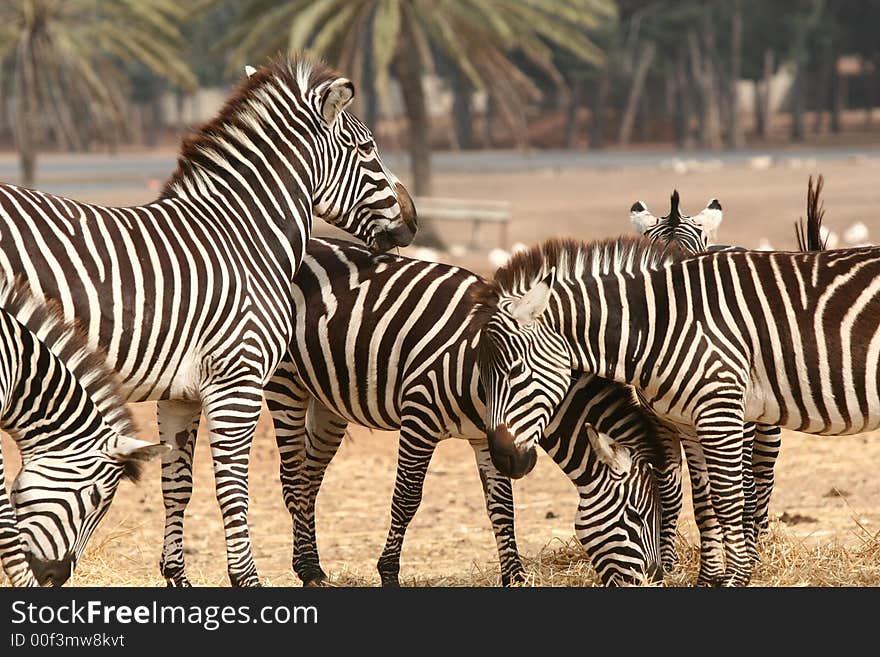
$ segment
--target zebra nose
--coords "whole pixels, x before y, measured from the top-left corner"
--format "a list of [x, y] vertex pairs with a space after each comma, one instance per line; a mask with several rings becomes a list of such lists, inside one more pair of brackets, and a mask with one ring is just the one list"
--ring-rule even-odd
[[532, 471], [536, 463], [537, 455], [534, 447], [522, 451], [516, 446], [514, 437], [503, 423], [493, 430], [486, 431], [492, 460], [496, 468], [501, 474], [518, 480]]
[[416, 234], [418, 226], [417, 217], [417, 211], [413, 200], [404, 186], [398, 182], [395, 185], [395, 192], [397, 196], [399, 205], [401, 209], [401, 219], [408, 228], [413, 236]]
[[68, 555], [61, 559], [55, 560], [47, 560], [34, 557], [32, 553], [28, 553], [28, 562], [35, 577], [41, 586], [61, 587], [68, 580], [72, 573], [74, 568], [74, 560], [72, 555]]

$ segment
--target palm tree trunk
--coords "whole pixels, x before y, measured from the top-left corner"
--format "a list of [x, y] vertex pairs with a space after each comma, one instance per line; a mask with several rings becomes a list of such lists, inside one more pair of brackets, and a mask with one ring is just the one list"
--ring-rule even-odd
[[563, 141], [563, 147], [569, 149], [574, 147], [578, 129], [578, 113], [579, 107], [583, 99], [583, 94], [584, 80], [580, 77], [576, 77], [572, 84], [572, 88], [568, 104], [566, 111], [565, 126]]
[[455, 84], [452, 111], [455, 136], [459, 148], [464, 150], [473, 149], [473, 115], [471, 111], [471, 98], [473, 89], [463, 74], [455, 73]]
[[598, 87], [593, 97], [593, 101], [590, 116], [590, 150], [600, 150], [604, 147], [606, 110], [611, 84], [612, 73], [610, 64], [606, 63], [598, 82]]
[[[403, 101], [409, 124], [409, 152], [411, 165], [412, 193], [416, 196], [431, 196], [431, 165], [429, 137], [429, 121], [421, 74], [422, 69], [420, 53], [415, 38], [410, 29], [404, 29], [401, 46], [395, 58], [395, 69], [400, 84]], [[419, 227], [413, 243], [433, 248], [444, 249], [445, 244], [431, 223], [422, 217], [419, 222]]]
[[618, 141], [622, 145], [627, 145], [630, 141], [637, 111], [646, 78], [652, 64], [656, 50], [656, 43], [648, 42], [642, 48], [621, 122]]

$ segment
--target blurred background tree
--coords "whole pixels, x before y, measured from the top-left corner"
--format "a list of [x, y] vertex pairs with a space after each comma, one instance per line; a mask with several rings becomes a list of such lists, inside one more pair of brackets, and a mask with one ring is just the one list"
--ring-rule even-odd
[[179, 28], [183, 15], [178, 3], [171, 0], [4, 0], [0, 5], [0, 56], [5, 72], [3, 98], [13, 98], [12, 127], [20, 162], [22, 183], [29, 186], [34, 185], [36, 160], [39, 149], [49, 140], [64, 149], [86, 150], [99, 140], [113, 149], [128, 126], [125, 108], [130, 88], [124, 69], [126, 63], [137, 62], [156, 75], [186, 89], [194, 88], [195, 78], [181, 55], [181, 34]]
[[[407, 120], [412, 190], [418, 197], [431, 194], [431, 166], [429, 136], [429, 110], [423, 81], [427, 73], [445, 73], [455, 92], [454, 110], [459, 143], [470, 144], [470, 105], [474, 90], [485, 91], [491, 111], [509, 128], [519, 146], [527, 144], [526, 104], [542, 96], [534, 78], [542, 76], [564, 89], [564, 80], [557, 66], [556, 51], [562, 51], [591, 66], [601, 63], [604, 55], [588, 35], [616, 15], [613, 1], [609, 0], [246, 0], [240, 3], [236, 26], [221, 43], [221, 48], [231, 47], [233, 61], [239, 65], [257, 62], [279, 51], [309, 51], [322, 57], [352, 78], [364, 99], [361, 103], [367, 124], [374, 126], [377, 111], [391, 96], [391, 76], [398, 80]], [[439, 244], [439, 239], [428, 224], [420, 227], [419, 241], [423, 244]]]

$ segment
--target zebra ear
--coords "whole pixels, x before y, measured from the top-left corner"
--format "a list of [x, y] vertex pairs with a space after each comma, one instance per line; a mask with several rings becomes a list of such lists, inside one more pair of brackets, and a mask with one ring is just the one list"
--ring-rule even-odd
[[637, 201], [631, 208], [630, 217], [632, 223], [638, 233], [643, 234], [649, 229], [657, 225], [658, 219], [648, 211], [645, 203], [641, 201]]
[[718, 200], [713, 198], [701, 212], [691, 218], [694, 223], [702, 229], [710, 242], [714, 242], [717, 230], [721, 223], [723, 218], [722, 208]]
[[253, 67], [247, 64], [244, 68], [247, 77], [251, 77], [255, 72], [256, 74], [256, 68]]
[[598, 459], [612, 470], [615, 474], [624, 475], [630, 472], [632, 465], [632, 458], [629, 449], [613, 440], [611, 437], [603, 433], [598, 432], [592, 425], [586, 424], [585, 428], [589, 442]]
[[170, 446], [164, 443], [160, 443], [156, 444], [124, 436], [122, 436], [117, 439], [116, 443], [107, 450], [108, 454], [117, 460], [122, 461], [134, 460], [141, 461], [149, 461], [170, 451]]
[[354, 97], [354, 86], [352, 82], [346, 78], [337, 78], [327, 85], [322, 93], [321, 100], [321, 109], [322, 115], [328, 125], [332, 125], [338, 116], [352, 101]]
[[548, 307], [555, 279], [556, 268], [554, 266], [548, 275], [540, 281], [521, 297], [512, 301], [508, 310], [520, 325], [527, 326], [533, 323]]

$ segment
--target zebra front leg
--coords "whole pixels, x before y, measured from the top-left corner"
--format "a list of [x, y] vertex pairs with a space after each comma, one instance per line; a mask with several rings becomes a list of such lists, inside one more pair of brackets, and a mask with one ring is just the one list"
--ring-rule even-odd
[[745, 506], [743, 479], [743, 424], [741, 415], [723, 414], [716, 410], [712, 416], [697, 424], [698, 435], [705, 461], [709, 482], [709, 491], [714, 512], [723, 534], [725, 563], [724, 586], [743, 586], [748, 584], [751, 575], [752, 563], [747, 550], [743, 517]]
[[162, 457], [161, 479], [165, 521], [163, 548], [159, 564], [160, 570], [169, 587], [191, 587], [185, 573], [185, 559], [183, 546], [184, 522], [185, 511], [192, 494], [192, 463], [201, 410], [200, 402], [173, 400], [157, 401], [157, 419], [161, 441], [173, 448]]
[[675, 569], [679, 562], [676, 544], [678, 520], [681, 513], [683, 497], [682, 484], [682, 449], [679, 434], [658, 422], [655, 424], [659, 441], [663, 452], [663, 467], [657, 474], [658, 488], [661, 500], [660, 552], [662, 568], [668, 573]]
[[39, 586], [38, 582], [28, 562], [27, 553], [24, 547], [24, 541], [18, 527], [16, 515], [8, 496], [5, 483], [5, 475], [2, 454], [0, 454], [0, 560], [4, 571], [12, 585], [16, 587]]
[[682, 442], [686, 458], [691, 485], [692, 501], [695, 522], [697, 525], [700, 537], [700, 562], [697, 586], [715, 586], [722, 583], [725, 569], [724, 560], [724, 546], [723, 533], [715, 515], [712, 503], [710, 481], [703, 451], [699, 443], [692, 439], [685, 438]]
[[781, 431], [779, 427], [764, 425], [757, 425], [754, 445], [752, 455], [752, 468], [754, 473], [756, 502], [754, 517], [757, 534], [768, 532], [769, 527], [769, 507], [774, 485], [774, 469], [781, 447]]
[[216, 496], [223, 519], [226, 544], [228, 574], [232, 586], [243, 587], [261, 586], [253, 557], [247, 519], [249, 502], [248, 493], [248, 477], [250, 449], [262, 406], [262, 386], [260, 381], [253, 381], [250, 386], [241, 385], [234, 388], [210, 384], [203, 393], [203, 407], [208, 424], [215, 479]]
[[434, 436], [424, 436], [423, 430], [411, 426], [404, 420], [399, 444], [397, 470], [391, 510], [391, 524], [385, 546], [377, 564], [382, 586], [399, 586], [400, 555], [406, 530], [421, 502], [424, 479], [438, 441]]
[[525, 572], [516, 546], [513, 496], [511, 480], [499, 473], [492, 462], [487, 441], [483, 439], [469, 441], [474, 452], [486, 502], [487, 511], [493, 530], [499, 555], [502, 586], [509, 586], [514, 583], [519, 583], [525, 580]]

